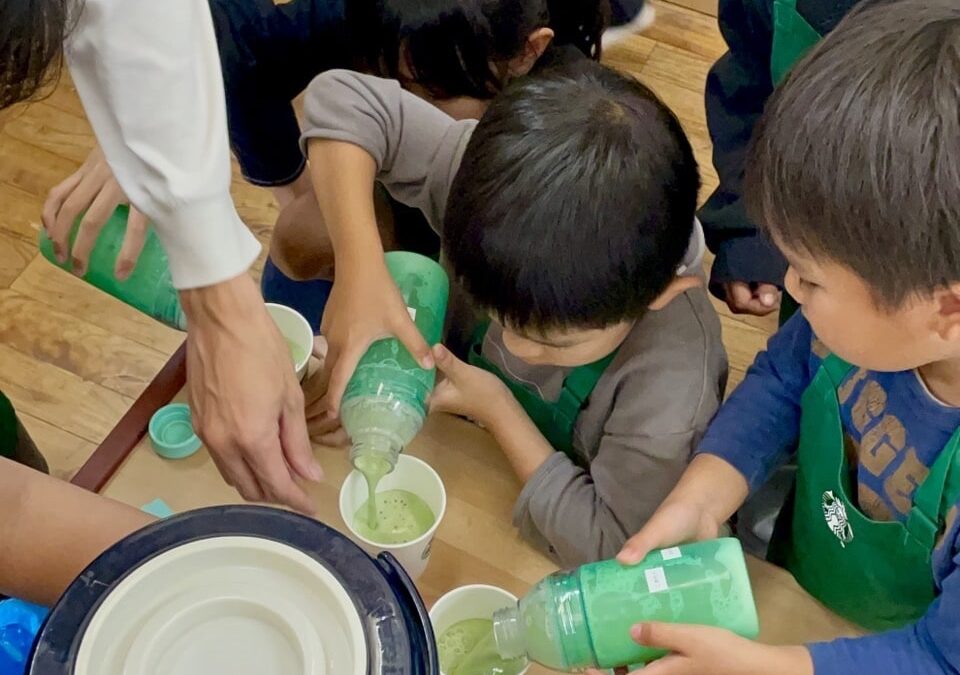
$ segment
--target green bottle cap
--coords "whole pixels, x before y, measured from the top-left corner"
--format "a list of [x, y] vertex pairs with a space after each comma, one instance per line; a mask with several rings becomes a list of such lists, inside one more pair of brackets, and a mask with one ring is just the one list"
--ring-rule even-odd
[[196, 452], [201, 447], [201, 441], [193, 429], [190, 410], [188, 405], [183, 403], [174, 403], [160, 408], [153, 415], [149, 424], [149, 433], [154, 450], [160, 456], [169, 459], [180, 459], [188, 457]]

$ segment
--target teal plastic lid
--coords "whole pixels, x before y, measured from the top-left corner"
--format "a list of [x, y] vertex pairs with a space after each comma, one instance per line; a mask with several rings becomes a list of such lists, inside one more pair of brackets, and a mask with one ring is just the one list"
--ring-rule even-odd
[[149, 423], [149, 433], [154, 450], [159, 455], [168, 459], [182, 459], [194, 454], [200, 447], [202, 443], [193, 428], [190, 410], [188, 405], [183, 403], [175, 403], [162, 407], [155, 412]]

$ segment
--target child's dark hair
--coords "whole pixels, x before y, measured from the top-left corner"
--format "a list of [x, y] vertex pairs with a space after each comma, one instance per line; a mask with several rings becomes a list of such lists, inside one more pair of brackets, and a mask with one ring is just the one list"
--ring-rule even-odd
[[586, 59], [513, 83], [493, 101], [468, 144], [450, 192], [444, 223], [443, 249], [456, 276], [477, 305], [514, 329], [539, 331], [555, 328], [600, 328], [641, 316], [673, 279], [687, 249], [692, 231], [699, 183], [698, 169], [692, 150], [677, 118], [650, 90], [636, 80]]
[[352, 0], [347, 3], [348, 19], [358, 52], [357, 68], [385, 77], [403, 80], [401, 65], [405, 65], [413, 79], [437, 99], [446, 99], [463, 96], [485, 99], [494, 97], [504, 86], [503, 74], [497, 71], [496, 64], [505, 62], [521, 54], [531, 33], [541, 27], [551, 27], [556, 32], [555, 44], [573, 44], [588, 55], [599, 58], [601, 35], [609, 13], [607, 0]]
[[34, 97], [58, 76], [63, 43], [68, 27], [68, 20], [71, 9], [79, 12], [80, 6], [74, 7], [70, 0], [4, 0], [0, 5], [0, 109]]
[[960, 5], [953, 0], [868, 1], [849, 14], [794, 70], [768, 103], [751, 148], [746, 177], [750, 211], [779, 244], [802, 253], [831, 260], [851, 269], [870, 286], [879, 307], [896, 308], [911, 296], [923, 295], [960, 279]]

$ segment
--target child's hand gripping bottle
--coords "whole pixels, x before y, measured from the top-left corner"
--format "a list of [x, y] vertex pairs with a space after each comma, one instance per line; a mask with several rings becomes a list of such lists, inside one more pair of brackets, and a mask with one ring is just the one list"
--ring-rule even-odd
[[[360, 361], [344, 393], [340, 413], [343, 427], [352, 440], [351, 463], [366, 476], [384, 476], [394, 469], [399, 454], [421, 429], [426, 413], [426, 401], [435, 384], [435, 370], [423, 370], [397, 338], [386, 338], [374, 343]], [[412, 319], [429, 345], [436, 344], [441, 339], [449, 292], [449, 282], [446, 274], [438, 263], [419, 254], [395, 251], [385, 254], [386, 264], [398, 287]]]

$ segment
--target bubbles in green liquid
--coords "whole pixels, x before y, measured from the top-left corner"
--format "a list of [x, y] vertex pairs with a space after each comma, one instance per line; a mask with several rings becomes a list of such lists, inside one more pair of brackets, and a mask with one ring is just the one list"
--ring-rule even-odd
[[470, 619], [455, 624], [443, 632], [438, 638], [438, 647], [442, 671], [447, 675], [519, 675], [527, 665], [524, 658], [505, 660], [499, 657], [495, 644], [492, 620], [480, 619]]
[[371, 527], [369, 515], [369, 499], [361, 505], [354, 515], [354, 527], [361, 536], [376, 543], [388, 545], [404, 544], [414, 540], [426, 533], [434, 524], [436, 517], [430, 507], [416, 494], [403, 490], [388, 490], [376, 494], [375, 502], [376, 508], [376, 523]]

